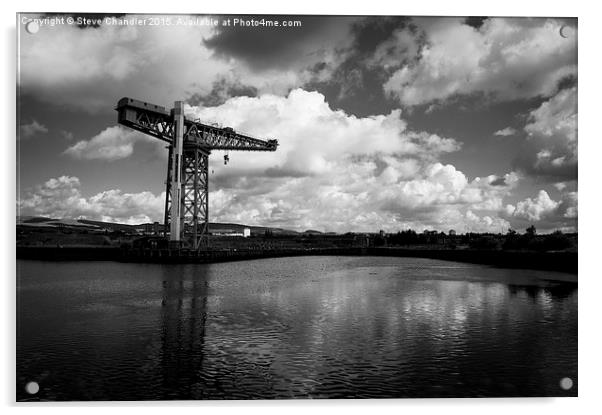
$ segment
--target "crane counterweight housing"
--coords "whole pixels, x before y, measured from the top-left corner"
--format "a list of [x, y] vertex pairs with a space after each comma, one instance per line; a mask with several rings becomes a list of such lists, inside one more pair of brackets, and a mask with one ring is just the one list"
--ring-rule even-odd
[[169, 239], [172, 247], [188, 247], [198, 251], [208, 247], [208, 225], [209, 221], [208, 200], [208, 159], [212, 150], [259, 151], [276, 151], [279, 142], [275, 139], [263, 140], [236, 132], [232, 127], [222, 127], [184, 117], [182, 101], [176, 101], [172, 110], [168, 111], [164, 107], [125, 97], [118, 101], [116, 109], [118, 113], [118, 123], [168, 143], [168, 153], [164, 226], [165, 234], [169, 228]]

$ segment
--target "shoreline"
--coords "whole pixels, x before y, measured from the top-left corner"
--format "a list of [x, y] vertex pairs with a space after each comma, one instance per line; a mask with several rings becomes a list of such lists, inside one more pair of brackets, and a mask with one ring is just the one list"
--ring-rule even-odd
[[322, 255], [359, 256], [415, 257], [496, 266], [502, 268], [515, 268], [562, 272], [574, 274], [578, 273], [578, 252], [495, 251], [489, 250], [416, 249], [383, 247], [361, 248], [318, 248], [296, 249], [244, 250], [219, 250], [196, 253], [185, 250], [168, 250], [132, 249], [126, 250], [116, 247], [19, 247], [15, 249], [17, 259], [56, 261], [106, 261], [152, 263], [211, 263], [300, 256], [318, 256]]

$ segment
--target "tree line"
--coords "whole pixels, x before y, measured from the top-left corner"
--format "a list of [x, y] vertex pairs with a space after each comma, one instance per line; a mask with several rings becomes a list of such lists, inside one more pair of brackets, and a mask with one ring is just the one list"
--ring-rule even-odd
[[577, 234], [566, 234], [558, 230], [550, 234], [538, 235], [535, 226], [531, 225], [521, 234], [511, 228], [506, 234], [480, 233], [468, 233], [455, 235], [452, 231], [448, 234], [441, 232], [428, 232], [418, 233], [411, 229], [387, 234], [379, 233], [374, 238], [374, 246], [398, 246], [437, 245], [451, 249], [462, 248], [467, 248], [483, 250], [521, 250], [544, 251], [557, 251], [573, 249], [577, 247]]

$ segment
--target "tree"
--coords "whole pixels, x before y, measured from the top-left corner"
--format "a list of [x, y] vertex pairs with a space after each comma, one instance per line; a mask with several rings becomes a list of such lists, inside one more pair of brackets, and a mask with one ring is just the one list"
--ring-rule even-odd
[[536, 234], [536, 229], [534, 225], [530, 225], [526, 230], [526, 235], [533, 236], [537, 235]]
[[374, 246], [384, 246], [386, 241], [385, 237], [380, 235], [381, 234], [376, 234], [373, 240]]
[[498, 250], [500, 247], [500, 242], [494, 236], [490, 235], [481, 235], [476, 238], [472, 239], [469, 243], [470, 248], [474, 249], [485, 250]]
[[573, 243], [571, 242], [570, 238], [564, 235], [559, 229], [551, 234], [546, 236], [543, 244], [542, 249], [549, 251], [558, 251], [567, 249], [572, 247]]
[[511, 229], [509, 229], [505, 237], [503, 244], [503, 249], [508, 250], [520, 249], [521, 247], [521, 239], [515, 230]]

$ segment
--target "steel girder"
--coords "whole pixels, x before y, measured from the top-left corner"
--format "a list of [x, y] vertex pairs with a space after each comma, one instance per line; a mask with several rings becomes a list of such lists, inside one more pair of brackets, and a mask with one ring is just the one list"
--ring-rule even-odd
[[208, 247], [208, 175], [209, 153], [199, 149], [198, 147], [191, 146], [184, 149], [182, 165], [183, 169], [183, 179], [182, 188], [183, 201], [182, 218], [183, 222], [182, 227], [185, 238], [192, 242], [192, 249], [199, 250]]
[[[208, 247], [208, 227], [209, 219], [208, 196], [208, 178], [209, 153], [193, 146], [185, 146], [182, 157], [182, 172], [181, 207], [180, 227], [183, 239], [189, 246], [183, 246], [197, 251]], [[167, 171], [166, 187], [165, 216], [164, 220], [165, 226], [164, 236], [167, 236], [168, 226], [171, 222], [171, 212], [172, 196], [171, 165], [170, 161]]]
[[[278, 144], [277, 140], [263, 140], [239, 133], [228, 127], [219, 127], [190, 120], [184, 119], [184, 142], [193, 144], [207, 151], [218, 150], [269, 151], [276, 151]], [[174, 132], [173, 123], [173, 115], [160, 107], [129, 98], [121, 98], [116, 109], [119, 114], [117, 121], [121, 124], [172, 144]]]

